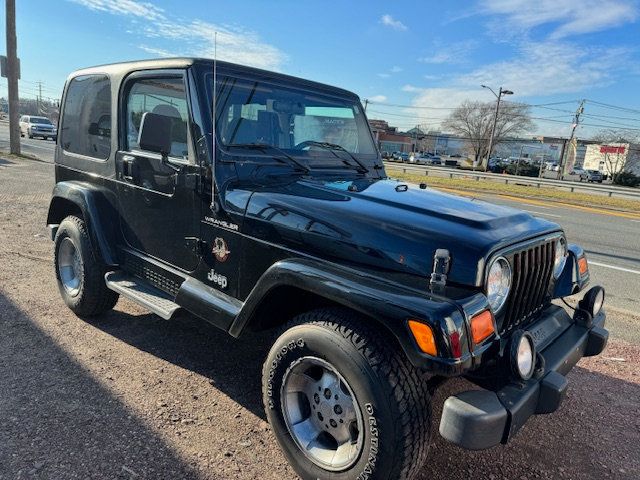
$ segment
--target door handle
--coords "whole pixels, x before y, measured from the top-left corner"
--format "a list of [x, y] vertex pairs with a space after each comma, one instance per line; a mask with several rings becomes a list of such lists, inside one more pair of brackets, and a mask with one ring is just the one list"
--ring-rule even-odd
[[134, 182], [134, 167], [135, 157], [128, 155], [124, 155], [122, 158], [122, 178], [127, 181]]

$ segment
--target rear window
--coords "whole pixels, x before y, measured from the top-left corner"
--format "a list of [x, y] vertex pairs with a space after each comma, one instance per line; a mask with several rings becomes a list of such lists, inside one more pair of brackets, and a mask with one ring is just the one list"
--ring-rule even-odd
[[48, 118], [42, 117], [30, 117], [30, 123], [39, 124], [51, 125], [52, 124], [50, 120]]
[[111, 87], [109, 78], [105, 75], [86, 75], [73, 78], [68, 86], [64, 104], [63, 117], [61, 125], [61, 146], [65, 151], [100, 159], [107, 159], [110, 153], [111, 143]]

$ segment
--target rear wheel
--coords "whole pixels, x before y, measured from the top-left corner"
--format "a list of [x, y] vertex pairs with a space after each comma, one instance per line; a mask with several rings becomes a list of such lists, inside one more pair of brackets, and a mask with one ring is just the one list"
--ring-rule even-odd
[[81, 218], [70, 216], [65, 218], [58, 228], [55, 239], [55, 262], [56, 276], [60, 293], [68, 307], [79, 316], [92, 316], [100, 314], [113, 308], [118, 300], [118, 294], [107, 288], [104, 279], [106, 267], [92, 247], [85, 223]]
[[403, 479], [413, 477], [425, 462], [429, 445], [431, 406], [426, 380], [421, 373], [410, 364], [399, 348], [351, 312], [338, 309], [321, 309], [301, 315], [291, 323], [274, 344], [263, 367], [263, 397], [268, 418], [280, 445], [292, 466], [301, 477], [307, 479], [349, 479], [362, 477], [372, 479]]

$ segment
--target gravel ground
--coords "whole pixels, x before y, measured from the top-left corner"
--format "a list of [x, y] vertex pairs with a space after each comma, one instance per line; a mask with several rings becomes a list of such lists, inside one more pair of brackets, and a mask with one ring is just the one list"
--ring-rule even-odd
[[[28, 161], [0, 161], [0, 373], [0, 479], [111, 479], [115, 478], [218, 479], [283, 479], [296, 477], [279, 450], [263, 414], [260, 397], [260, 367], [268, 347], [268, 338], [254, 337], [237, 340], [187, 315], [168, 323], [122, 299], [113, 312], [89, 323], [76, 318], [64, 305], [57, 290], [52, 267], [52, 245], [43, 226], [53, 177], [51, 165]], [[533, 418], [509, 445], [482, 452], [467, 452], [444, 442], [438, 435], [436, 421], [431, 456], [421, 478], [444, 479], [465, 478], [510, 479], [555, 478], [578, 479], [637, 479], [640, 465], [640, 352], [637, 337], [619, 334], [600, 357], [582, 360], [570, 375], [568, 398], [556, 414]], [[464, 380], [452, 381], [439, 391], [434, 399], [436, 415], [448, 394], [465, 387]], [[612, 313], [611, 324], [637, 327], [637, 320]]]

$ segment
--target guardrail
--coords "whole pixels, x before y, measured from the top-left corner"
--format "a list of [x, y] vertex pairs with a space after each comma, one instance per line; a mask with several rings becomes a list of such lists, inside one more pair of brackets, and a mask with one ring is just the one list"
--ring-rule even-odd
[[640, 190], [628, 187], [623, 187], [610, 185], [594, 184], [585, 184], [576, 182], [532, 177], [503, 174], [457, 170], [451, 167], [440, 167], [423, 165], [419, 165], [397, 162], [386, 162], [384, 167], [400, 169], [405, 173], [417, 173], [442, 177], [456, 178], [471, 178], [477, 181], [486, 180], [508, 184], [512, 184], [532, 186], [539, 188], [542, 186], [568, 190], [572, 192], [583, 191], [605, 195], [609, 197], [615, 196], [619, 197], [636, 198], [640, 198]]

